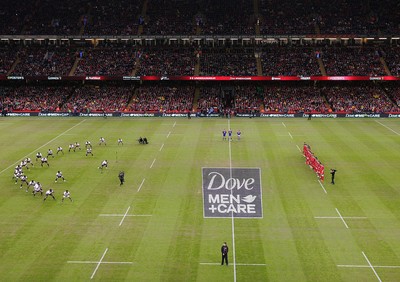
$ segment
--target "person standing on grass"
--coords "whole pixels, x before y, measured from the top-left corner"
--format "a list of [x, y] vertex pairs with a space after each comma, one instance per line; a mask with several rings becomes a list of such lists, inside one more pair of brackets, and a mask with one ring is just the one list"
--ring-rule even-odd
[[226, 136], [227, 132], [225, 129], [222, 131], [222, 140], [226, 140]]
[[120, 186], [123, 185], [125, 180], [124, 179], [124, 171], [121, 171], [118, 176], [118, 177], [120, 181]]
[[56, 200], [53, 194], [54, 193], [53, 189], [50, 189], [46, 191], [45, 196], [43, 200], [44, 201], [46, 200], [48, 196], [50, 196], [54, 199], [52, 200]]
[[336, 169], [332, 169], [330, 170], [331, 178], [331, 184], [335, 184], [334, 180], [336, 171], [338, 171]]
[[226, 242], [225, 241], [221, 248], [222, 260], [221, 265], [224, 265], [224, 261], [228, 267], [228, 253], [229, 249]]
[[63, 202], [65, 198], [69, 198], [71, 202], [73, 202], [72, 197], [71, 199], [69, 190], [65, 190], [63, 194], [62, 202]]

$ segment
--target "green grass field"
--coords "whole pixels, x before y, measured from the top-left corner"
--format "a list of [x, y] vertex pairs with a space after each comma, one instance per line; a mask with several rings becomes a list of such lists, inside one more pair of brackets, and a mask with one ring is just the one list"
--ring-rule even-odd
[[[145, 118], [141, 119], [107, 118], [0, 118], [0, 188], [0, 281], [288, 281], [400, 281], [400, 123], [394, 119], [261, 119], [225, 119]], [[202, 167], [231, 167], [261, 168], [263, 196], [263, 219], [203, 218]], [[14, 168], [25, 156], [30, 156], [36, 165], [27, 172], [28, 179], [42, 182], [45, 191], [52, 187], [55, 191], [56, 201], [50, 198], [43, 202], [41, 195], [34, 197], [12, 181]], [[306, 141], [321, 162], [325, 164], [325, 182], [321, 186], [313, 171], [306, 165], [300, 150]], [[57, 146], [63, 146], [65, 154], [49, 159], [50, 167], [41, 167], [35, 160], [36, 151], [46, 153], [50, 147], [55, 153]], [[94, 156], [85, 157], [85, 150], [68, 153], [68, 144], [78, 141], [83, 148], [86, 140], [92, 141]], [[242, 130], [242, 140], [222, 141], [221, 131], [229, 128]], [[228, 267], [219, 265], [221, 260], [220, 247], [225, 240], [230, 248]], [[331, 186], [328, 170], [331, 166], [337, 169], [336, 184]], [[61, 169], [67, 181], [54, 183], [56, 171]], [[62, 191], [69, 189], [74, 202], [67, 200], [61, 203]], [[120, 170], [125, 170], [126, 182], [121, 188], [117, 177]], [[103, 159], [109, 160], [109, 168], [101, 173], [98, 167]], [[150, 140], [150, 145], [139, 145], [136, 140], [144, 135]], [[107, 146], [98, 146], [101, 135], [107, 140]], [[124, 139], [124, 146], [117, 146], [117, 138]]]

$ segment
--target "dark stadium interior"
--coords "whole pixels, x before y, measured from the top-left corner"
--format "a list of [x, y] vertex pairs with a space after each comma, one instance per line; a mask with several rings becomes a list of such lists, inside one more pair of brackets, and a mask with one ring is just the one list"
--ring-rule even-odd
[[64, 1], [56, 0], [22, 1], [3, 0], [0, 9], [0, 107], [5, 112], [58, 112], [75, 114], [96, 112], [183, 113], [191, 112], [198, 115], [241, 114], [283, 113], [287, 114], [314, 113], [328, 114], [335, 113], [400, 113], [400, 93], [398, 85], [400, 69], [400, 5], [398, 1], [351, 1], [347, 0], [329, 1], [325, 0], [295, 1], [258, 0], [184, 1], [147, 0], [135, 1], [78, 0]]

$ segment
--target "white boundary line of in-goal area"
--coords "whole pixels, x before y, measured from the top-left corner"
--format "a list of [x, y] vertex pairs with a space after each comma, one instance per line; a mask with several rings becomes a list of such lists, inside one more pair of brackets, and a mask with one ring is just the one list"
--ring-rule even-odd
[[339, 216], [318, 216], [313, 218], [318, 219], [341, 219], [341, 220], [347, 229], [349, 229], [349, 227], [346, 222], [345, 219], [367, 219], [367, 217], [346, 217], [342, 216], [338, 209], [336, 207], [335, 209], [336, 211]]
[[105, 217], [122, 217], [121, 222], [120, 220], [119, 226], [121, 226], [126, 217], [150, 217], [153, 215], [145, 215], [147, 214], [142, 215], [132, 214], [128, 214], [129, 210], [130, 210], [131, 206], [129, 206], [124, 214], [101, 214], [98, 216]]
[[67, 261], [67, 263], [72, 264], [97, 264], [90, 278], [91, 279], [93, 279], [97, 271], [101, 264], [133, 264], [133, 262], [112, 262], [104, 261], [103, 263], [103, 260], [105, 256], [108, 251], [108, 249], [107, 247], [99, 261]]
[[399, 136], [400, 136], [400, 133], [399, 133], [396, 131], [392, 129], [384, 124], [380, 122], [375, 120], [375, 122], [376, 122], [386, 128], [394, 133]]
[[348, 268], [370, 268], [373, 272], [378, 280], [379, 281], [381, 282], [382, 281], [375, 269], [378, 268], [398, 269], [400, 269], [400, 266], [392, 265], [372, 265], [372, 264], [364, 252], [363, 250], [362, 253], [362, 254], [365, 260], [367, 261], [368, 265], [337, 265], [337, 267]]
[[[78, 126], [82, 123], [86, 121], [86, 119], [83, 120], [77, 124], [76, 124], [62, 133], [52, 139], [43, 145], [39, 147], [30, 153], [23, 157], [21, 158], [23, 159], [27, 158], [29, 155], [33, 154], [42, 148], [46, 146], [55, 140], [68, 132]], [[13, 166], [14, 166], [20, 162], [21, 161], [17, 161], [1, 171], [0, 170], [0, 174], [1, 174]]]

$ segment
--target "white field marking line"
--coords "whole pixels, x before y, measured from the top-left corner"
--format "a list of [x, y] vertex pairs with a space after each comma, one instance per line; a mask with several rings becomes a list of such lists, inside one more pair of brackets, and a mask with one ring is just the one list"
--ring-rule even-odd
[[[370, 268], [370, 266], [368, 265], [337, 265], [337, 267], [352, 268]], [[374, 266], [374, 268], [384, 268], [395, 269], [400, 268], [400, 266], [376, 266], [378, 265]]]
[[[266, 264], [259, 264], [243, 263], [238, 263], [235, 265], [244, 266], [266, 266]], [[220, 263], [209, 263], [206, 262], [202, 263], [198, 263], [201, 265], [220, 265]]]
[[364, 257], [373, 271], [375, 275], [375, 276], [379, 279], [377, 280], [381, 282], [382, 281], [372, 265], [367, 257], [363, 251], [362, 252], [362, 253]]
[[130, 209], [132, 207], [129, 206], [121, 220], [119, 224], [119, 226], [121, 226]]
[[163, 143], [160, 148], [159, 151], [161, 151], [163, 149], [164, 145], [164, 143]]
[[282, 124], [286, 129], [286, 126], [284, 122], [282, 122]]
[[323, 190], [324, 190], [325, 194], [327, 194], [327, 192], [325, 188], [321, 182], [322, 181], [318, 180], [319, 183]]
[[176, 120], [173, 125], [173, 129], [176, 125]]
[[167, 136], [166, 138], [170, 138], [169, 137], [171, 133], [171, 131], [170, 131]]
[[140, 191], [144, 183], [145, 179], [146, 178], [144, 178], [141, 183], [137, 191], [138, 193]]
[[154, 159], [150, 167], [149, 166], [150, 170], [153, 166], [156, 160], [157, 159]]
[[289, 131], [288, 133], [291, 138], [292, 140], [293, 138], [293, 137]]
[[[43, 145], [39, 147], [27, 155], [21, 158], [21, 159], [25, 159], [26, 158], [30, 155], [36, 152], [42, 148], [46, 146], [55, 140], [71, 130], [78, 126], [82, 123], [86, 121], [86, 119], [83, 120], [77, 124], [73, 126], [57, 136], [52, 139]], [[21, 162], [19, 161], [17, 161], [1, 171], [0, 170], [0, 174], [1, 174], [5, 171], [19, 163]]]
[[339, 218], [348, 219], [367, 219], [367, 217], [346, 217], [330, 216], [320, 216], [316, 217], [313, 218], [317, 219], [341, 219]]
[[[232, 236], [232, 249], [234, 277], [234, 282], [236, 282], [237, 278], [236, 271], [236, 262], [235, 243], [235, 230], [234, 215], [232, 210], [231, 216]], [[230, 174], [230, 178], [232, 178], [232, 152], [231, 143], [230, 141], [228, 142], [229, 146], [229, 162]], [[228, 119], [228, 126], [229, 130], [231, 128], [230, 123], [230, 119]], [[232, 188], [230, 192], [232, 198], [233, 195]]]
[[387, 126], [380, 122], [375, 120], [375, 122], [376, 122], [386, 128], [391, 131], [397, 135], [399, 135], [400, 137], [400, 133], [399, 133]]
[[335, 209], [339, 216], [342, 221], [347, 229], [349, 229], [349, 228], [346, 222], [345, 221], [337, 208], [335, 208]]
[[94, 279], [93, 278], [97, 271], [100, 265], [106, 254], [108, 250], [108, 248], [106, 248], [106, 249], [97, 265], [93, 273], [92, 274], [92, 275], [90, 279]]
[[301, 150], [299, 146], [297, 145], [296, 144], [297, 149], [301, 152]]
[[[98, 216], [107, 217], [122, 217], [126, 215], [124, 214], [101, 214]], [[142, 215], [130, 214], [132, 215], [127, 214], [126, 217], [150, 217], [153, 215], [145, 215], [147, 214]]]
[[[74, 264], [96, 264], [99, 262], [97, 261], [67, 261], [67, 263]], [[102, 261], [101, 264], [133, 264], [133, 262], [112, 262]]]

